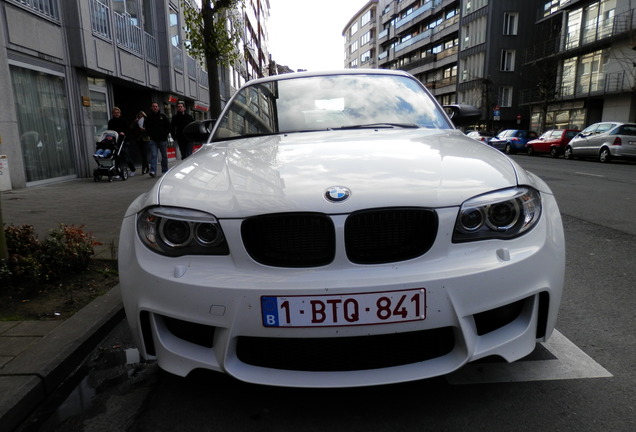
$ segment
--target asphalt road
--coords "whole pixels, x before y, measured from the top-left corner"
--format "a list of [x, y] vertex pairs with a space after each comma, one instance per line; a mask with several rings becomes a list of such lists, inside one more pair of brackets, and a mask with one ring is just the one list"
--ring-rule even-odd
[[[73, 431], [171, 431], [180, 430], [213, 431], [437, 431], [594, 431], [631, 432], [636, 430], [636, 335], [636, 265], [636, 225], [632, 222], [636, 209], [636, 163], [605, 164], [519, 155], [513, 158], [544, 179], [551, 187], [557, 197], [563, 217], [567, 244], [566, 286], [556, 334], [548, 343], [540, 346], [530, 358], [514, 363], [483, 363], [469, 366], [450, 376], [418, 382], [361, 389], [292, 389], [250, 385], [219, 374], [202, 372], [184, 379], [161, 372], [154, 364], [137, 364], [133, 358], [126, 367], [121, 356], [121, 347], [130, 347], [130, 338], [125, 325], [121, 325], [104, 341], [91, 366], [91, 373], [66, 405], [66, 413], [57, 413], [59, 425], [46, 430]], [[82, 405], [84, 410], [72, 411]]]

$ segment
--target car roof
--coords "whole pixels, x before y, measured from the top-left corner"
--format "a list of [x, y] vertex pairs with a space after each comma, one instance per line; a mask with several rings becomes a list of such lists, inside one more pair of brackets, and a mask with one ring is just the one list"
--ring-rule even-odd
[[377, 75], [400, 76], [413, 78], [413, 76], [406, 72], [399, 70], [375, 69], [370, 68], [368, 69], [346, 69], [312, 72], [300, 72], [288, 73], [255, 79], [247, 82], [245, 85], [249, 85], [283, 80], [296, 78], [325, 76], [342, 75]]

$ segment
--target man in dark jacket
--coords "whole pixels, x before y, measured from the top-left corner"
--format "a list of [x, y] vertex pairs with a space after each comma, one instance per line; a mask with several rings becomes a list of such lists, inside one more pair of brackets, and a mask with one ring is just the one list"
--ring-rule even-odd
[[170, 133], [173, 139], [177, 141], [179, 148], [182, 160], [192, 154], [193, 143], [184, 136], [183, 131], [186, 125], [194, 121], [193, 117], [185, 111], [185, 102], [179, 101], [177, 105], [177, 113], [172, 117], [170, 125]]
[[150, 158], [149, 163], [150, 168], [149, 175], [153, 177], [156, 175], [157, 161], [158, 152], [161, 152], [161, 161], [162, 175], [168, 171], [168, 158], [167, 154], [168, 136], [170, 129], [170, 122], [167, 116], [160, 112], [158, 103], [153, 102], [149, 113], [146, 118], [144, 123], [146, 132], [150, 138], [149, 147]]

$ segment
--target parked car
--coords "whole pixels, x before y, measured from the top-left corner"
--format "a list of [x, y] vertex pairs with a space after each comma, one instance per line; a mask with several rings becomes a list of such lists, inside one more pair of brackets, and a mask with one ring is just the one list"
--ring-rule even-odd
[[512, 154], [526, 150], [525, 144], [529, 141], [537, 138], [536, 132], [525, 130], [508, 129], [501, 132], [489, 141], [489, 145], [508, 154]]
[[[351, 387], [403, 382], [447, 374], [472, 361], [494, 355], [512, 362], [529, 354], [554, 330], [564, 282], [565, 252], [563, 228], [558, 206], [547, 184], [498, 151], [464, 136], [418, 79], [402, 71], [355, 69], [338, 72], [281, 74], [248, 82], [233, 95], [216, 123], [194, 122], [186, 129], [195, 142], [212, 131], [205, 145], [156, 181], [149, 192], [138, 197], [125, 212], [119, 242], [119, 280], [128, 323], [143, 359], [155, 359], [162, 369], [183, 377], [198, 368], [223, 372], [243, 381], [268, 385], [303, 387]], [[449, 107], [457, 125], [465, 118], [466, 106]]]
[[467, 132], [466, 135], [467, 136], [471, 138], [484, 143], [488, 143], [494, 136], [493, 132], [485, 131], [473, 130]]
[[530, 141], [526, 143], [526, 150], [529, 155], [532, 155], [542, 153], [546, 153], [555, 158], [563, 154], [565, 147], [574, 136], [578, 134], [581, 131], [577, 129], [555, 129], [553, 130], [548, 130], [538, 138]]
[[564, 159], [583, 158], [594, 158], [605, 164], [615, 158], [636, 159], [636, 123], [605, 122], [601, 122], [590, 125], [574, 137], [566, 147], [564, 151]]

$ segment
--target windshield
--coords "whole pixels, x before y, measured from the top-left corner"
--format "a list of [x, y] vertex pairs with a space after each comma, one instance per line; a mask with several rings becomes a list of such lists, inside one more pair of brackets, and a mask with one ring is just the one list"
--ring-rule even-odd
[[349, 75], [307, 76], [256, 84], [242, 88], [233, 99], [221, 119], [213, 137], [213, 141], [240, 137], [323, 130], [375, 127], [394, 128], [398, 127], [453, 128], [431, 97], [415, 79], [405, 76], [353, 74]]

